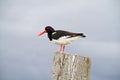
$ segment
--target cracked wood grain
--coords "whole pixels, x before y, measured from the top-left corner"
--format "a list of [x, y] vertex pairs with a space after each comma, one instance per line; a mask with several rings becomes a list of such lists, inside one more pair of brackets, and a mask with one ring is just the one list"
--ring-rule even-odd
[[90, 58], [81, 56], [79, 55], [75, 55], [67, 53], [63, 53], [57, 52], [54, 54], [53, 64], [52, 75], [52, 80], [90, 80], [90, 68], [91, 62]]

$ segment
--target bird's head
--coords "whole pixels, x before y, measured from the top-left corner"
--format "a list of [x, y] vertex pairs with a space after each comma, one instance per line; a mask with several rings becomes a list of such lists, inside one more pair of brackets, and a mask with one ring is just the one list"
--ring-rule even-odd
[[37, 35], [40, 36], [46, 33], [48, 33], [49, 34], [54, 32], [55, 31], [51, 26], [47, 26], [44, 28], [46, 29]]

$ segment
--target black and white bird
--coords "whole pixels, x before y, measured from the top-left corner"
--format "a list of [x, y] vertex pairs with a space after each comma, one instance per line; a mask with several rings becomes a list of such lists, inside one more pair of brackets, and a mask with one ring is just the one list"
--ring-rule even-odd
[[65, 46], [66, 45], [70, 44], [79, 38], [85, 38], [86, 36], [82, 33], [75, 33], [62, 30], [56, 30], [50, 26], [46, 26], [44, 31], [37, 35], [39, 36], [43, 35], [45, 33], [49, 34], [48, 35], [49, 40], [58, 45], [60, 45], [60, 52], [64, 52]]

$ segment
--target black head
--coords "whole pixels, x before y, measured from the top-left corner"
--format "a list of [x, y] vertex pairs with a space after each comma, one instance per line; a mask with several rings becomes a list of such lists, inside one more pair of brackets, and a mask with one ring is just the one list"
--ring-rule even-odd
[[45, 29], [47, 33], [52, 33], [56, 31], [50, 26], [46, 26]]

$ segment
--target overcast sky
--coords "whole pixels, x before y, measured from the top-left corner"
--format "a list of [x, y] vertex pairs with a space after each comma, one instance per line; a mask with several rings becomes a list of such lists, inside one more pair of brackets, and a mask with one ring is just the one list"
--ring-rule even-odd
[[38, 33], [39, 33], [46, 28], [44, 27], [49, 25], [54, 27], [55, 29], [59, 29], [66, 30], [74, 32], [83, 32], [87, 37], [84, 39], [80, 39], [75, 42], [72, 44], [67, 46], [65, 52], [67, 52], [83, 56], [87, 56], [91, 58], [92, 62], [91, 69], [91, 80], [119, 80], [120, 78], [120, 69], [119, 71], [120, 65], [120, 52], [119, 48], [120, 36], [119, 38], [120, 31], [119, 33], [120, 27], [120, 1], [118, 0], [58, 0], [4, 0], [0, 0], [0, 80], [51, 80], [52, 66], [53, 57], [55, 52], [59, 50], [59, 46], [52, 44], [48, 39], [46, 34], [40, 37], [37, 37]]

